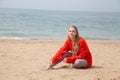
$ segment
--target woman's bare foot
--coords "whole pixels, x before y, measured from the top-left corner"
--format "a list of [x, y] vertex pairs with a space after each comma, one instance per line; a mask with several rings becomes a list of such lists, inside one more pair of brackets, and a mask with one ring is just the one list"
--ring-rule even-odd
[[45, 70], [48, 70], [53, 69], [54, 64], [52, 63], [49, 64], [49, 65], [45, 67]]
[[49, 70], [54, 68], [49, 64], [49, 65], [45, 67], [45, 70]]

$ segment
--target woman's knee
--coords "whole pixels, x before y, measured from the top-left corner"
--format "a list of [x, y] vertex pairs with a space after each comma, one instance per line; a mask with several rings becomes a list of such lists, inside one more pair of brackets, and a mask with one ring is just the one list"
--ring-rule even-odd
[[87, 61], [84, 59], [78, 59], [74, 62], [73, 67], [74, 68], [79, 68], [77, 69], [82, 68], [87, 68]]
[[64, 54], [63, 57], [64, 58], [73, 56], [72, 55], [72, 53], [68, 52]]

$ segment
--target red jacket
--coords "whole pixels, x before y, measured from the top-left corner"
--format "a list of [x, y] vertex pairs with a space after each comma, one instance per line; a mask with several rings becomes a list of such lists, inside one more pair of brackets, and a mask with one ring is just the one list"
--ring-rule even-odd
[[[66, 62], [68, 63], [72, 63], [73, 64], [76, 59], [85, 59], [87, 62], [87, 66], [90, 67], [91, 67], [92, 63], [92, 57], [86, 42], [83, 38], [80, 38], [79, 43], [79, 47], [80, 49], [78, 53], [77, 54], [77, 55], [69, 57], [66, 58]], [[66, 40], [66, 41], [63, 46], [64, 47], [61, 47], [55, 55], [56, 56], [52, 56], [54, 57], [50, 60], [54, 63], [56, 63], [61, 59], [63, 55], [69, 51], [72, 51], [73, 49], [72, 45], [73, 45], [71, 40], [67, 39], [69, 40]]]

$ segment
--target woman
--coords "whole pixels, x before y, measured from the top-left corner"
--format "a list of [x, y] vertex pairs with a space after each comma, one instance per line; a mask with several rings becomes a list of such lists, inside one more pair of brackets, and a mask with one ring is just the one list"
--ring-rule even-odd
[[64, 44], [52, 58], [49, 65], [45, 68], [45, 69], [49, 70], [47, 69], [52, 69], [53, 67], [54, 66], [62, 61], [66, 62], [67, 63], [72, 64], [72, 67], [75, 68], [79, 69], [82, 68], [90, 68], [92, 64], [92, 57], [86, 42], [82, 37], [79, 37], [79, 35], [78, 30], [76, 26], [72, 25], [72, 27], [71, 25], [68, 31], [68, 37], [65, 43]]

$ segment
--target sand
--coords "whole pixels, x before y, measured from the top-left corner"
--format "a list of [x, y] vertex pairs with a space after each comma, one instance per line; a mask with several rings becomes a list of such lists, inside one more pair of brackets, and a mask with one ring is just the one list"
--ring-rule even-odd
[[0, 80], [120, 80], [120, 41], [112, 41], [94, 40], [87, 40], [87, 42], [93, 57], [93, 65], [91, 68], [87, 69], [74, 69], [69, 66], [64, 67], [66, 64], [62, 62], [54, 67], [56, 69], [50, 70], [44, 70], [44, 67], [48, 64], [50, 59], [63, 44], [64, 42], [64, 40], [5, 40], [1, 39], [0, 42]]

